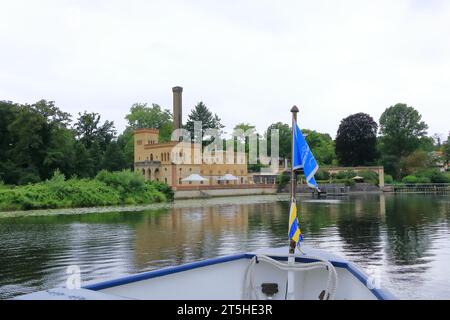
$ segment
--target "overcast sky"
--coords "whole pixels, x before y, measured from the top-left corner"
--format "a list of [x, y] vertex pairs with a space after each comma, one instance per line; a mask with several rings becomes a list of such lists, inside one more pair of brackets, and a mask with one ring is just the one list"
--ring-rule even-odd
[[60, 108], [75, 115], [84, 110], [100, 112], [104, 119], [113, 120], [120, 132], [125, 126], [124, 116], [134, 102], [157, 103], [172, 111], [172, 86], [183, 86], [183, 117], [185, 121], [190, 110], [198, 101], [202, 101], [221, 117], [228, 130], [241, 121], [255, 124], [261, 133], [272, 122], [290, 122], [290, 107], [296, 103], [300, 108], [299, 122], [302, 127], [330, 133], [334, 138], [341, 118], [357, 112], [368, 112], [377, 122], [384, 109], [398, 102], [404, 102], [416, 108], [430, 127], [429, 134], [440, 133], [446, 136], [450, 129], [450, 0], [425, 0], [269, 1], [265, 0], [239, 1], [162, 1], [68, 0], [42, 1], [0, 0], [0, 100], [31, 103], [41, 99], [54, 100]]

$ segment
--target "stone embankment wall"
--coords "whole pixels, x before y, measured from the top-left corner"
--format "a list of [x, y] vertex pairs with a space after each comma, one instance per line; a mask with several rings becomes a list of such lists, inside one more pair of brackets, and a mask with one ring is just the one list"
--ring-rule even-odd
[[234, 196], [255, 195], [272, 194], [276, 194], [277, 192], [276, 188], [270, 188], [266, 187], [262, 188], [258, 188], [240, 188], [218, 189], [213, 188], [198, 190], [195, 189], [191, 190], [176, 190], [174, 197], [176, 199], [183, 199], [202, 198], [215, 197]]

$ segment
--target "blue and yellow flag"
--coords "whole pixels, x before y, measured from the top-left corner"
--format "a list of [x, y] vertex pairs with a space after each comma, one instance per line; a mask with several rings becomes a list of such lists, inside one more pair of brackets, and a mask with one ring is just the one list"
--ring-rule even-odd
[[295, 123], [294, 131], [293, 148], [293, 169], [295, 170], [303, 167], [305, 177], [308, 185], [312, 188], [319, 190], [319, 188], [314, 178], [314, 174], [318, 171], [318, 165], [297, 123]]
[[289, 238], [297, 243], [303, 240], [303, 239], [299, 225], [297, 213], [297, 208], [295, 200], [291, 202], [290, 214], [289, 219]]

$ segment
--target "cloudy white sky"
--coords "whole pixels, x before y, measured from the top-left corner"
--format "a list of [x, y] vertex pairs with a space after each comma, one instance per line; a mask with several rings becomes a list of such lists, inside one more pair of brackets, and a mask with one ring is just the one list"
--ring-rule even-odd
[[134, 102], [157, 103], [169, 109], [173, 108], [171, 87], [178, 85], [184, 87], [184, 121], [193, 104], [201, 100], [221, 117], [228, 130], [241, 121], [256, 124], [259, 132], [275, 121], [290, 122], [290, 107], [294, 104], [300, 105], [299, 123], [304, 127], [335, 135], [341, 118], [357, 112], [366, 112], [378, 120], [384, 109], [398, 102], [404, 102], [418, 109], [430, 127], [429, 132], [447, 134], [450, 129], [450, 0], [386, 0], [270, 1], [266, 0], [170, 1], [65, 0], [45, 1], [0, 0], [0, 99], [31, 103], [40, 99], [53, 100], [64, 110], [74, 114], [84, 110], [100, 112], [104, 119], [113, 120], [120, 132], [125, 126], [124, 116]]

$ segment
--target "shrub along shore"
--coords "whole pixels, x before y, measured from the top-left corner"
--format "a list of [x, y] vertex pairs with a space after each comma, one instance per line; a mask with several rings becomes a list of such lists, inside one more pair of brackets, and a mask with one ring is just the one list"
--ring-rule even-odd
[[146, 182], [140, 174], [126, 170], [114, 172], [100, 171], [94, 179], [81, 179], [74, 177], [66, 179], [64, 175], [57, 170], [51, 179], [43, 182], [21, 186], [12, 186], [0, 185], [0, 211], [67, 208], [78, 208], [100, 206], [129, 205], [147, 204], [171, 201], [173, 200], [173, 191], [168, 185], [156, 182]]

